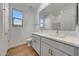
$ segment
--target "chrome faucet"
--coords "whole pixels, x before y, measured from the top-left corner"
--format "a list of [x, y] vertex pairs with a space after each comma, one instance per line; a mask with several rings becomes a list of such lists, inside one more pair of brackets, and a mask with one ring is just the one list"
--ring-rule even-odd
[[59, 29], [57, 27], [56, 32], [58, 36], [59, 33]]
[[59, 33], [60, 23], [56, 23], [57, 26], [56, 31], [57, 35], [59, 35]]

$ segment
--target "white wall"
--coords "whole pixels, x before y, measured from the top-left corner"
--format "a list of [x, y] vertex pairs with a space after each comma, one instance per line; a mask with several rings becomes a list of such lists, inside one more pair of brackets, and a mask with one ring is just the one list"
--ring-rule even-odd
[[40, 14], [39, 10], [37, 10], [34, 15], [35, 20], [34, 18], [34, 23], [35, 27], [34, 25], [34, 31], [39, 31], [40, 29], [39, 24]]
[[[26, 43], [26, 39], [32, 35], [32, 33], [34, 26], [34, 14], [32, 10], [30, 10], [24, 6], [23, 6], [16, 4], [10, 4], [10, 17], [9, 22], [10, 20], [10, 27], [9, 25], [10, 29], [9, 27], [10, 34], [9, 32], [10, 39], [10, 43], [11, 47], [14, 46], [21, 44], [22, 44]], [[24, 27], [13, 27], [12, 24], [12, 8], [16, 8], [22, 10], [24, 13], [23, 26]]]

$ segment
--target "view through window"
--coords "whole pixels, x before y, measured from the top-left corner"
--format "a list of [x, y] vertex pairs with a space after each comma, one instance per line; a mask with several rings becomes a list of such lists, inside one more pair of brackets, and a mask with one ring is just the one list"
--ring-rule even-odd
[[14, 27], [15, 26], [17, 25], [18, 27], [18, 25], [21, 26], [22, 26], [23, 18], [23, 12], [17, 9], [14, 9], [14, 7], [12, 12], [13, 12], [12, 18]]

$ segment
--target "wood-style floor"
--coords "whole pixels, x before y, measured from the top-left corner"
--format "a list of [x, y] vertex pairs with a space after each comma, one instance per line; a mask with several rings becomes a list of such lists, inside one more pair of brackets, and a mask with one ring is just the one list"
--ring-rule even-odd
[[12, 48], [10, 48], [7, 52], [6, 56], [38, 56], [37, 52], [30, 46], [27, 46], [27, 44], [25, 44]]

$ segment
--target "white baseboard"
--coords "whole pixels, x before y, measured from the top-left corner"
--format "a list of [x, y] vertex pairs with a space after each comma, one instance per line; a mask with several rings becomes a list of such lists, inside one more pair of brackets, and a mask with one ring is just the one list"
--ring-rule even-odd
[[24, 44], [26, 44], [26, 42], [21, 42], [16, 44], [10, 45], [9, 49], [10, 48], [14, 47]]

